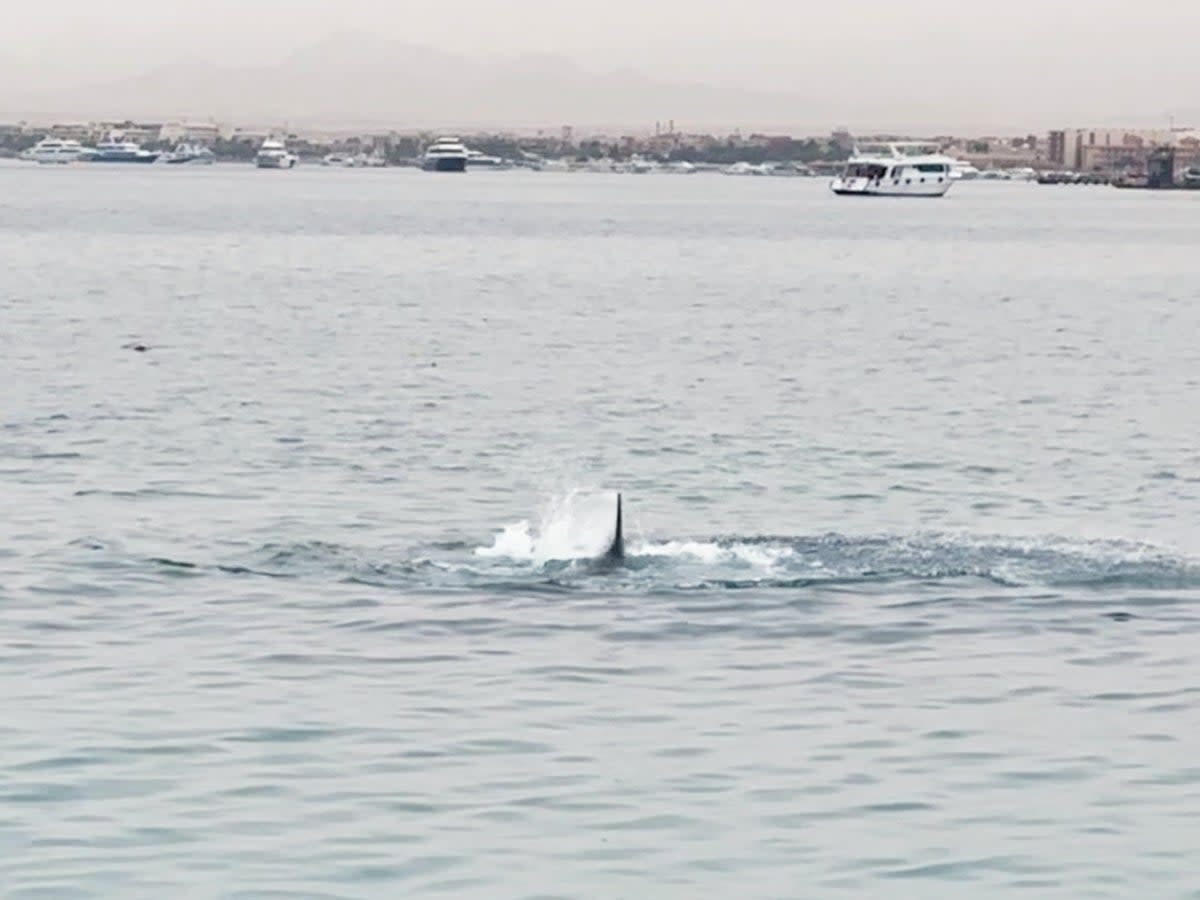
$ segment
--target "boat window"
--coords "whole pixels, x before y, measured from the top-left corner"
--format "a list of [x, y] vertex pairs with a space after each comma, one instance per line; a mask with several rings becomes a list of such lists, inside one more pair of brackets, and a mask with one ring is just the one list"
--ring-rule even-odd
[[916, 166], [919, 171], [927, 173], [941, 173], [946, 171], [946, 165], [938, 163], [923, 163]]

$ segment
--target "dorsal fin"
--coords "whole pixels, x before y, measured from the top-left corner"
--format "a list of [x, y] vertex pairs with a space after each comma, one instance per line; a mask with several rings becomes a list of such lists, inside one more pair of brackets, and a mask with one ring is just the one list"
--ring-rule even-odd
[[603, 558], [609, 561], [618, 561], [624, 558], [623, 518], [622, 503], [622, 495], [618, 491], [617, 498], [615, 528], [612, 541]]

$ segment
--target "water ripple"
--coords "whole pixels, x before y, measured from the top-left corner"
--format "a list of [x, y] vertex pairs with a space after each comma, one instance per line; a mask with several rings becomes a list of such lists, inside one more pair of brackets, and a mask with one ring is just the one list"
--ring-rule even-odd
[[[1186, 896], [1194, 868], [1200, 556], [1194, 415], [1200, 309], [1188, 292], [1196, 277], [1194, 203], [1144, 192], [961, 183], [946, 203], [863, 206], [841, 202], [819, 180], [479, 173], [451, 180], [402, 169], [347, 171], [304, 165], [278, 179], [244, 166], [112, 171], [0, 164], [5, 275], [0, 334], [0, 688], [0, 892], [7, 898], [220, 896], [230, 898], [856, 897], [886, 895]], [[590, 559], [611, 537], [614, 489], [625, 492], [627, 559], [616, 569]], [[582, 485], [597, 486], [598, 516], [564, 514]]]

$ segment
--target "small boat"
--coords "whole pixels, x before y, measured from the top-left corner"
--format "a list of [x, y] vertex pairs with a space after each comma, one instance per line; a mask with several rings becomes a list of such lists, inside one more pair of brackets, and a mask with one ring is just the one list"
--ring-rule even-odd
[[87, 160], [96, 163], [141, 163], [146, 164], [155, 162], [161, 154], [156, 151], [150, 151], [142, 148], [135, 142], [115, 139], [111, 138], [97, 143], [93, 153], [84, 154]]
[[777, 177], [807, 177], [813, 174], [811, 170], [806, 166], [788, 161], [778, 163], [768, 164], [767, 169], [767, 175]]
[[835, 194], [847, 196], [943, 197], [955, 180], [951, 174], [955, 160], [936, 151], [919, 152], [927, 146], [904, 142], [890, 142], [880, 145], [869, 145], [861, 151], [858, 147], [846, 163], [842, 173], [829, 185]]
[[330, 167], [353, 168], [378, 168], [387, 166], [387, 160], [375, 151], [369, 154], [362, 152], [354, 154], [334, 151], [321, 158], [321, 165]]
[[77, 161], [86, 156], [87, 151], [78, 141], [53, 138], [48, 137], [40, 141], [34, 146], [21, 153], [19, 158], [41, 164], [65, 164]]
[[739, 161], [721, 170], [725, 175], [736, 176], [760, 176], [768, 174], [768, 169], [765, 164], [756, 165], [745, 161]]
[[425, 171], [448, 172], [462, 172], [466, 170], [469, 154], [466, 148], [456, 137], [442, 137], [433, 142], [426, 150], [422, 158], [422, 167]]
[[166, 164], [206, 165], [213, 164], [215, 160], [215, 154], [207, 147], [197, 144], [181, 143], [162, 158]]
[[1188, 165], [1177, 171], [1176, 162], [1176, 150], [1172, 147], [1160, 147], [1151, 151], [1144, 171], [1139, 173], [1127, 173], [1114, 178], [1111, 183], [1116, 187], [1124, 189], [1165, 190], [1200, 190], [1200, 166]]
[[512, 166], [507, 161], [500, 157], [486, 154], [477, 150], [467, 150], [467, 166], [470, 168], [509, 168]]
[[255, 167], [267, 169], [290, 169], [296, 165], [297, 157], [288, 151], [285, 144], [281, 141], [267, 137], [263, 142], [259, 149], [255, 158]]
[[970, 163], [960, 160], [954, 159], [950, 164], [950, 177], [954, 180], [973, 180], [981, 177], [982, 173], [979, 169]]

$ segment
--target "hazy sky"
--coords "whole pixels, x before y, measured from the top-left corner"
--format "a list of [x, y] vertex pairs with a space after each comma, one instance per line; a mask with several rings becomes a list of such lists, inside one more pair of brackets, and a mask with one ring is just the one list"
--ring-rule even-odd
[[1013, 126], [1043, 127], [1071, 114], [1094, 124], [1106, 109], [1117, 118], [1134, 114], [1153, 119], [1200, 111], [1195, 42], [1200, 30], [1200, 5], [1174, 1], [1153, 5], [1125, 0], [1010, 0], [998, 5], [956, 0], [861, 0], [815, 4], [784, 0], [603, 0], [593, 3], [540, 0], [505, 3], [490, 0], [272, 0], [207, 0], [203, 4], [138, 0], [99, 4], [92, 0], [58, 0], [48, 3], [10, 3], [0, 33], [0, 64], [47, 89], [136, 74], [166, 63], [200, 60], [229, 66], [275, 62], [304, 45], [347, 31], [464, 54], [480, 59], [531, 53], [559, 53], [588, 68], [633, 67], [657, 79], [713, 83], [822, 97], [816, 117], [851, 122], [901, 103], [935, 120], [941, 107], [951, 120], [978, 112], [978, 121], [1010, 120]]

